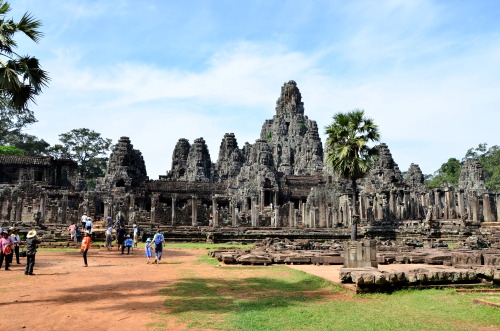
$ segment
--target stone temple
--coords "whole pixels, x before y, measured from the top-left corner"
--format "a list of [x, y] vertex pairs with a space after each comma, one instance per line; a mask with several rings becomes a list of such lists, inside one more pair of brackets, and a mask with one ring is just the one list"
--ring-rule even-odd
[[[171, 169], [157, 180], [150, 180], [147, 175], [145, 162], [140, 151], [135, 149], [128, 137], [121, 137], [113, 148], [106, 175], [99, 179], [95, 191], [86, 191], [77, 177], [76, 164], [69, 160], [56, 160], [50, 157], [0, 156], [0, 222], [2, 226], [13, 225], [28, 228], [33, 226], [54, 231], [65, 228], [85, 213], [96, 219], [119, 217], [128, 224], [138, 223], [147, 232], [160, 228], [181, 239], [197, 240], [208, 237], [207, 233], [222, 240], [240, 238], [252, 239], [270, 235], [293, 238], [323, 238], [348, 239], [352, 220], [352, 188], [348, 181], [341, 180], [325, 163], [326, 153], [319, 135], [317, 123], [306, 116], [304, 103], [296, 82], [290, 81], [282, 86], [273, 117], [263, 123], [259, 138], [252, 144], [246, 143], [240, 146], [234, 133], [225, 133], [222, 138], [217, 158], [214, 163], [203, 137], [191, 142], [181, 137], [174, 147]], [[446, 187], [431, 189], [425, 187], [423, 175], [417, 164], [412, 164], [404, 176], [392, 156], [388, 146], [382, 143], [379, 147], [379, 155], [368, 176], [358, 182], [360, 219], [359, 236], [368, 238], [393, 239], [431, 238], [447, 240], [462, 240], [472, 235], [493, 237], [500, 214], [500, 194], [485, 191], [482, 167], [475, 159], [468, 160], [463, 166], [458, 189]]]

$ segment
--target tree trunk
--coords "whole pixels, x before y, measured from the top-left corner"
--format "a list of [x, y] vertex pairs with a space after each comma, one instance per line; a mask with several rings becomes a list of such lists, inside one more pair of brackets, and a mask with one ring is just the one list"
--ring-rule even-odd
[[352, 201], [353, 206], [352, 211], [353, 209], [353, 213], [351, 216], [351, 241], [356, 241], [357, 239], [357, 224], [359, 217], [358, 218], [357, 205], [357, 187], [356, 180], [352, 178], [352, 186], [353, 190]]

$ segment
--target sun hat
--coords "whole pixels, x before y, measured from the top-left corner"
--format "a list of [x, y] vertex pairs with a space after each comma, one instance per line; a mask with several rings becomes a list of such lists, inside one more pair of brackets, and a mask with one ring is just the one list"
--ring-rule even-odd
[[153, 240], [151, 238], [146, 238], [148, 239], [145, 241], [150, 242]]
[[2, 233], [3, 234], [8, 234], [8, 231], [7, 230], [3, 230]]
[[37, 232], [34, 230], [30, 230], [32, 231], [29, 231], [26, 237], [28, 238], [32, 238], [35, 237]]

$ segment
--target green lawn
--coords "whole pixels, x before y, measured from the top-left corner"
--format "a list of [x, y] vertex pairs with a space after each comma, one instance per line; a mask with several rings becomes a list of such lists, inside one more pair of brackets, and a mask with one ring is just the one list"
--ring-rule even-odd
[[155, 314], [155, 321], [149, 325], [155, 329], [162, 330], [168, 319], [173, 317], [188, 325], [188, 329], [241, 330], [451, 330], [500, 329], [500, 311], [495, 308], [472, 304], [472, 299], [491, 297], [491, 295], [476, 293], [458, 294], [452, 289], [442, 290], [402, 291], [391, 294], [354, 295], [317, 277], [282, 266], [263, 267], [220, 267], [208, 264], [213, 260], [201, 255], [199, 262], [204, 268], [213, 268], [214, 273], [223, 268], [223, 272], [214, 277], [200, 277], [196, 269], [182, 270], [183, 279], [161, 290], [168, 312]]

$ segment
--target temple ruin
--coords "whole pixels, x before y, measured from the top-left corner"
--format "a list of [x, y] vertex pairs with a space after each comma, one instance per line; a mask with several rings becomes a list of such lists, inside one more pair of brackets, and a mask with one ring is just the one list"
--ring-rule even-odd
[[[247, 143], [240, 147], [234, 133], [224, 133], [216, 162], [213, 162], [204, 139], [199, 137], [192, 142], [183, 138], [179, 139], [173, 151], [171, 169], [157, 180], [150, 180], [147, 175], [145, 162], [140, 151], [136, 150], [128, 137], [121, 137], [112, 150], [106, 175], [98, 180], [96, 190], [90, 191], [84, 189], [77, 175], [77, 164], [69, 160], [56, 160], [50, 157], [0, 156], [0, 225], [13, 225], [26, 228], [36, 226], [46, 229], [62, 229], [85, 213], [96, 219], [121, 217], [127, 224], [138, 223], [146, 232], [161, 227], [174, 236], [185, 239], [202, 240], [209, 238], [219, 240], [252, 239], [270, 235], [291, 238], [323, 238], [348, 239], [353, 213], [351, 184], [339, 178], [325, 163], [326, 153], [319, 135], [317, 123], [306, 116], [301, 94], [295, 82], [290, 81], [282, 86], [273, 117], [263, 123], [259, 137], [253, 144]], [[471, 236], [481, 236], [498, 244], [497, 226], [500, 214], [500, 194], [485, 190], [482, 167], [477, 160], [469, 159], [463, 166], [458, 189], [447, 187], [432, 189], [425, 187], [423, 174], [417, 164], [412, 164], [404, 177], [393, 158], [387, 144], [378, 145], [379, 155], [368, 175], [358, 183], [360, 220], [359, 237], [382, 239], [462, 241]]]

